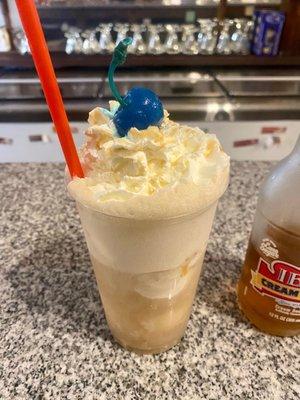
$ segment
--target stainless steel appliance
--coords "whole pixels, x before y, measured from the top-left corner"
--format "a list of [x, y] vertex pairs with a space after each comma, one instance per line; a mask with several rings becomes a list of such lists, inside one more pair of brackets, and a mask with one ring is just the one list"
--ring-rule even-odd
[[[186, 73], [169, 71], [171, 72], [163, 72], [157, 71], [152, 73], [148, 72], [144, 73], [134, 73], [134, 75], [127, 73], [120, 73], [116, 75], [115, 79], [121, 94], [125, 94], [132, 86], [144, 86], [156, 92], [160, 97], [165, 98], [200, 98], [223, 97], [224, 95], [223, 91], [213, 77], [207, 73], [191, 72]], [[107, 98], [111, 96], [111, 92], [108, 84], [108, 80], [106, 77], [104, 88], [103, 97]]]
[[[161, 98], [165, 107], [171, 114], [173, 119], [188, 124], [196, 125], [206, 130], [217, 133], [224, 147], [233, 158], [252, 159], [278, 159], [287, 154], [300, 132], [300, 71], [295, 69], [278, 71], [242, 71], [200, 70], [190, 71], [158, 70], [150, 72], [141, 70], [133, 73], [122, 71], [115, 76], [117, 84], [123, 94], [132, 86], [145, 86], [155, 91]], [[38, 79], [27, 72], [5, 72], [0, 78], [0, 144], [0, 161], [25, 160], [62, 160], [56, 136], [53, 129]], [[106, 107], [111, 95], [104, 72], [71, 71], [60, 71], [58, 77], [68, 114], [73, 126], [77, 132], [74, 136], [78, 144], [82, 141], [82, 135], [89, 110], [97, 106]], [[39, 136], [33, 140], [29, 139], [30, 134]], [[19, 151], [12, 146], [19, 144]]]
[[278, 96], [280, 97], [285, 96], [300, 96], [300, 70], [291, 70], [260, 70], [238, 71], [216, 72], [215, 75], [216, 79], [221, 83], [226, 91], [232, 96], [273, 96], [271, 97]]

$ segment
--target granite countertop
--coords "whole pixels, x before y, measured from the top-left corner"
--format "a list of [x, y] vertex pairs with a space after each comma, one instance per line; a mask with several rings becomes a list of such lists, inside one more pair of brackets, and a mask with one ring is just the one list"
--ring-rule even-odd
[[1, 164], [0, 177], [1, 209], [0, 244], [0, 286], [1, 300], [0, 329], [0, 400], [52, 399], [123, 400], [147, 399], [151, 400], [238, 399], [290, 400], [299, 399], [300, 387], [299, 357], [300, 351], [299, 337], [289, 338], [272, 337], [261, 333], [251, 326], [237, 309], [235, 289], [244, 254], [256, 204], [258, 185], [270, 167], [270, 162], [232, 162], [230, 187], [220, 203], [205, 259], [205, 264], [187, 331], [181, 343], [169, 351], [160, 355], [139, 356], [122, 349], [112, 339], [105, 320], [82, 231], [74, 204], [67, 196], [64, 186], [63, 164]]

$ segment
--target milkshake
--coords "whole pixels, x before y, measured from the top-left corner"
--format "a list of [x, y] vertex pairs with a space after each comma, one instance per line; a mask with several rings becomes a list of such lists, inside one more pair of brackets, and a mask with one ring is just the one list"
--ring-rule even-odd
[[[109, 109], [96, 108], [90, 112], [88, 121], [90, 125], [86, 132], [86, 140], [79, 154], [86, 178], [75, 178], [68, 185], [69, 194], [76, 200], [108, 324], [115, 339], [124, 347], [140, 353], [158, 353], [174, 346], [183, 336], [189, 317], [218, 200], [227, 187], [229, 171], [229, 158], [222, 149], [215, 135], [205, 133], [199, 129], [181, 125], [172, 121], [167, 111], [162, 111], [159, 121], [147, 126], [141, 118], [141, 107], [128, 97], [124, 104], [111, 100]], [[129, 103], [134, 111], [127, 110], [126, 120], [122, 120], [124, 111]], [[143, 101], [143, 109], [148, 112], [149, 101]], [[147, 91], [147, 100], [153, 95]], [[137, 108], [140, 115], [135, 117]]]
[[[229, 159], [222, 149], [215, 135], [206, 134], [199, 129], [180, 125], [170, 120], [166, 111], [160, 127], [152, 126], [142, 132], [133, 127], [126, 137], [118, 137], [113, 123], [98, 107], [90, 113], [89, 120], [90, 126], [86, 133], [86, 141], [80, 152], [80, 156], [86, 178], [72, 180], [67, 187], [77, 203], [108, 323], [115, 338], [125, 347], [144, 352], [159, 352], [171, 347], [179, 341], [184, 332], [190, 312], [218, 199], [226, 189], [228, 177]], [[111, 102], [111, 111], [119, 105]]]

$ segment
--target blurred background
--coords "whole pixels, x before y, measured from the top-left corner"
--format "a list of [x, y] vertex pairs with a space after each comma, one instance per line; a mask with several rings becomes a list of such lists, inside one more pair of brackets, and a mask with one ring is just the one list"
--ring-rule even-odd
[[[132, 86], [145, 86], [155, 91], [161, 98], [173, 119], [186, 124], [195, 125], [208, 132], [216, 133], [226, 150], [234, 160], [279, 160], [290, 152], [300, 132], [300, 0], [84, 0], [40, 0], [36, 1], [69, 117], [75, 141], [79, 145], [82, 141], [88, 112], [96, 106], [106, 107], [111, 95], [107, 82], [107, 71], [114, 46], [127, 35], [134, 39], [126, 63], [116, 74], [117, 84], [123, 94]], [[57, 139], [34, 68], [28, 45], [19, 20], [14, 0], [0, 0], [0, 162], [55, 161], [63, 160]]]

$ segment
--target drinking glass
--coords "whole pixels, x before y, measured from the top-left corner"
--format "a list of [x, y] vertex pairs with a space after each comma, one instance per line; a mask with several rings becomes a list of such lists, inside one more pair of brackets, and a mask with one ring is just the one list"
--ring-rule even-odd
[[159, 24], [157, 25], [150, 24], [148, 28], [149, 33], [149, 37], [148, 44], [147, 52], [151, 54], [161, 54], [165, 52], [165, 49], [163, 43], [161, 42], [160, 33], [163, 32], [163, 26]]
[[115, 45], [115, 44], [112, 38], [112, 33], [111, 35], [113, 24], [111, 23], [104, 23], [99, 25], [98, 30], [100, 33], [99, 45], [99, 49], [100, 53], [112, 53], [114, 49]]
[[141, 24], [132, 24], [131, 26], [131, 30], [133, 33], [132, 42], [131, 46], [128, 47], [128, 51], [129, 53], [140, 54], [145, 54], [147, 51], [147, 45], [144, 40], [142, 33], [146, 31], [146, 29], [145, 25]]
[[167, 24], [165, 27], [167, 34], [167, 35], [164, 46], [168, 54], [177, 54], [181, 52], [181, 47], [178, 34], [181, 30], [180, 26], [176, 24]]
[[219, 54], [227, 55], [231, 53], [231, 31], [233, 24], [233, 20], [229, 19], [225, 19], [221, 24], [221, 32], [218, 41], [216, 49], [216, 52]]
[[179, 342], [185, 332], [196, 290], [206, 248], [218, 200], [216, 198], [213, 203], [196, 213], [173, 218], [156, 220], [150, 219], [123, 218], [104, 214], [78, 201], [77, 204], [88, 247], [107, 321], [113, 336], [123, 347], [141, 354], [153, 354], [168, 350]]
[[243, 34], [241, 40], [241, 53], [244, 54], [250, 54], [250, 50], [253, 33], [254, 27], [254, 22], [253, 20], [249, 20], [245, 22], [243, 30]]
[[249, 54], [250, 50], [250, 36], [252, 32], [253, 26], [253, 22], [246, 19], [235, 19], [234, 22], [235, 29], [231, 36], [231, 49], [233, 53], [238, 54]]
[[61, 29], [64, 33], [65, 39], [66, 37], [65, 51], [67, 54], [78, 53], [82, 53], [83, 45], [83, 40], [81, 36], [81, 29], [80, 29], [76, 27], [69, 26], [69, 25], [64, 23], [61, 28]]
[[82, 37], [84, 38], [82, 49], [82, 52], [85, 54], [94, 54], [99, 52], [100, 51], [100, 47], [99, 42], [96, 37], [97, 29], [93, 29], [95, 30], [87, 30], [82, 33]]
[[117, 37], [115, 43], [116, 45], [123, 40], [128, 36], [129, 24], [125, 23], [118, 23], [114, 25], [114, 31], [117, 32]]
[[217, 27], [217, 21], [215, 20], [203, 19], [198, 20], [198, 21], [200, 25], [200, 31], [198, 35], [198, 39], [199, 53], [202, 54], [214, 54], [215, 48], [216, 48], [217, 40], [218, 35], [216, 27]]
[[30, 53], [30, 50], [26, 35], [22, 29], [18, 29], [13, 32], [13, 41], [16, 48], [19, 53], [23, 55], [23, 54]]
[[195, 33], [199, 30], [198, 29], [195, 25], [191, 24], [187, 24], [182, 26], [182, 30], [181, 49], [182, 53], [186, 54], [190, 54], [193, 55], [198, 54], [199, 50], [197, 42], [195, 37]]

